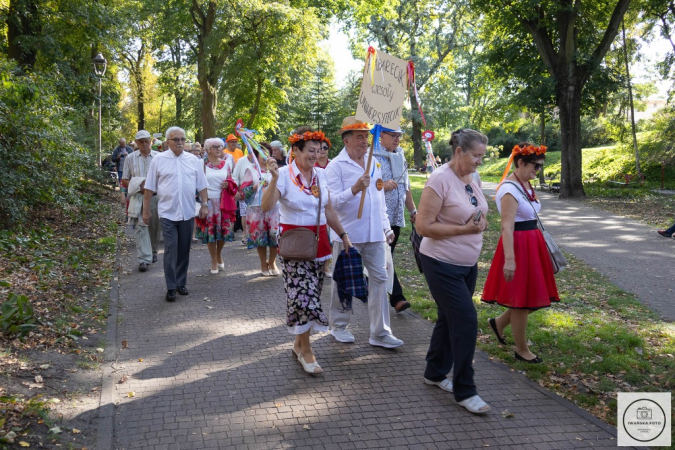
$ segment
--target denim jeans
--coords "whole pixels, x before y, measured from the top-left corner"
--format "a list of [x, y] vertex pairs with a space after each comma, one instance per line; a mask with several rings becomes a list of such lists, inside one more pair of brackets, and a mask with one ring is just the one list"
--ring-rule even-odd
[[477, 277], [477, 265], [469, 267], [450, 264], [421, 254], [421, 260], [425, 276], [432, 295], [438, 307], [438, 319], [433, 329], [430, 343], [426, 359], [427, 363], [424, 377], [432, 381], [440, 382], [444, 380], [452, 368], [453, 371], [453, 390], [456, 401], [461, 401], [476, 395], [477, 391], [473, 380], [474, 372], [472, 365], [477, 336], [477, 314], [472, 299]]

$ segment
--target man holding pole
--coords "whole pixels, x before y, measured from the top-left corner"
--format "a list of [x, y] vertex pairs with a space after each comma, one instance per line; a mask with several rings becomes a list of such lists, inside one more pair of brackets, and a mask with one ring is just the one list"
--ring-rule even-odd
[[[360, 253], [369, 276], [368, 299], [368, 308], [370, 320], [370, 345], [388, 348], [395, 348], [403, 345], [403, 341], [393, 336], [390, 325], [389, 308], [387, 298], [386, 245], [393, 242], [394, 236], [388, 218], [383, 189], [381, 170], [374, 161], [368, 172], [368, 138], [370, 126], [352, 116], [344, 119], [339, 132], [345, 146], [339, 155], [325, 169], [329, 187], [332, 205], [351, 240], [354, 246]], [[332, 334], [337, 341], [347, 343], [354, 342], [355, 338], [347, 328], [352, 312], [343, 310], [338, 296], [337, 285], [333, 281], [331, 292], [331, 301], [329, 319]], [[331, 232], [333, 244], [333, 259], [335, 262], [343, 249], [342, 237]], [[359, 213], [359, 204], [363, 204], [362, 216]]]

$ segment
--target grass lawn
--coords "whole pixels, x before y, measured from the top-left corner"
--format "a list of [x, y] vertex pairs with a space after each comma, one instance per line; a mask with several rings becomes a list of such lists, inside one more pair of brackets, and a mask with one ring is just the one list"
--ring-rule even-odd
[[[596, 271], [568, 253], [569, 268], [556, 276], [561, 299], [560, 303], [529, 315], [528, 338], [533, 342], [532, 351], [543, 358], [544, 363], [538, 365], [516, 362], [513, 356], [514, 348], [510, 328], [506, 330], [505, 337], [510, 345], [505, 347], [498, 344], [487, 323], [488, 318], [497, 316], [503, 311], [502, 307], [484, 304], [479, 300], [500, 233], [500, 219], [494, 204], [490, 199], [489, 228], [484, 235], [484, 244], [479, 261], [479, 275], [474, 300], [478, 313], [479, 336], [478, 347], [493, 357], [502, 360], [548, 389], [568, 399], [608, 423], [616, 424], [616, 392], [671, 391], [675, 390], [675, 324], [661, 321], [656, 314], [637, 300], [635, 296], [616, 287]], [[436, 305], [429, 293], [426, 281], [417, 269], [408, 237], [411, 229], [410, 223], [402, 231], [395, 257], [396, 269], [412, 309], [430, 321], [435, 321], [437, 317]], [[425, 176], [412, 175], [411, 179], [413, 194], [417, 205], [426, 180]]]

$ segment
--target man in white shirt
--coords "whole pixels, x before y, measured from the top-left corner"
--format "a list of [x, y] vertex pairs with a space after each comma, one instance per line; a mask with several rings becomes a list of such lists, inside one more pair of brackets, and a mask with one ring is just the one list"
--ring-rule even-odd
[[[151, 162], [159, 152], [151, 150], [151, 134], [145, 130], [139, 130], [134, 139], [138, 149], [126, 157], [121, 183], [125, 188], [129, 189], [130, 181], [134, 181], [132, 188], [128, 193], [131, 199], [143, 203], [145, 179]], [[157, 256], [160, 233], [159, 219], [157, 207], [158, 197], [153, 195], [150, 206], [150, 221], [148, 226], [141, 220], [143, 215], [130, 214], [130, 220], [135, 230], [137, 257], [140, 272], [147, 272], [148, 265], [157, 261]], [[137, 185], [140, 180], [140, 186]]]
[[[367, 161], [369, 125], [356, 120], [353, 116], [344, 119], [340, 132], [345, 147], [341, 152], [325, 169], [330, 192], [331, 202], [353, 245], [360, 253], [369, 277], [368, 296], [368, 307], [370, 322], [370, 345], [392, 348], [403, 346], [403, 341], [394, 337], [391, 331], [386, 285], [387, 281], [385, 243], [393, 242], [394, 234], [389, 224], [382, 185], [381, 172], [374, 159], [371, 166], [371, 173], [366, 173]], [[329, 317], [330, 331], [337, 341], [347, 343], [354, 342], [354, 337], [348, 329], [351, 312], [343, 310], [337, 292], [337, 285], [333, 281], [331, 292], [331, 303]], [[341, 238], [332, 232], [333, 250], [332, 258], [335, 262], [343, 247]], [[366, 198], [361, 220], [357, 218], [361, 195], [364, 190]]]
[[171, 127], [165, 132], [170, 151], [159, 153], [152, 161], [148, 170], [145, 186], [143, 213], [143, 221], [148, 225], [150, 221], [150, 206], [153, 194], [156, 193], [158, 198], [158, 213], [164, 239], [164, 269], [167, 288], [166, 301], [175, 301], [177, 292], [181, 295], [189, 295], [186, 287], [190, 248], [195, 216], [195, 193], [199, 192], [201, 207], [199, 211], [200, 218], [206, 217], [208, 212], [207, 193], [207, 183], [204, 173], [204, 164], [202, 160], [184, 150], [186, 140], [184, 130], [178, 127]]

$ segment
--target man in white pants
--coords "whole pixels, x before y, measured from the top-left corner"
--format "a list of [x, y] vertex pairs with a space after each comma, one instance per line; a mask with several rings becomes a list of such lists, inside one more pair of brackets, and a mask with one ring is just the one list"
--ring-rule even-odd
[[[403, 341], [394, 337], [391, 331], [387, 290], [386, 253], [386, 243], [393, 242], [394, 234], [390, 227], [382, 187], [381, 172], [374, 158], [371, 167], [371, 174], [366, 172], [367, 161], [369, 126], [351, 117], [344, 118], [340, 132], [345, 146], [339, 155], [325, 169], [330, 191], [331, 203], [352, 243], [361, 255], [364, 265], [368, 271], [369, 280], [368, 293], [368, 307], [370, 322], [370, 345], [388, 348], [395, 348], [403, 345]], [[343, 310], [338, 296], [337, 285], [333, 281], [331, 292], [331, 302], [329, 314], [331, 333], [337, 341], [347, 343], [354, 342], [355, 338], [347, 328], [352, 312]], [[341, 237], [331, 231], [333, 246], [332, 260], [336, 261], [339, 254], [343, 249]], [[362, 192], [365, 188], [366, 197], [361, 220], [357, 218]]]
[[[145, 272], [151, 263], [156, 263], [159, 241], [161, 232], [158, 213], [158, 197], [153, 195], [150, 205], [151, 211], [150, 222], [147, 226], [142, 220], [142, 214], [135, 217], [130, 217], [130, 221], [135, 227], [136, 246], [140, 272]], [[123, 174], [120, 183], [128, 190], [130, 181], [135, 178], [144, 180], [151, 162], [159, 153], [151, 149], [151, 134], [145, 130], [141, 130], [136, 134], [135, 139], [138, 149], [126, 157]], [[140, 196], [140, 202], [143, 202], [145, 180], [143, 181], [137, 194], [131, 192], [128, 194]]]

